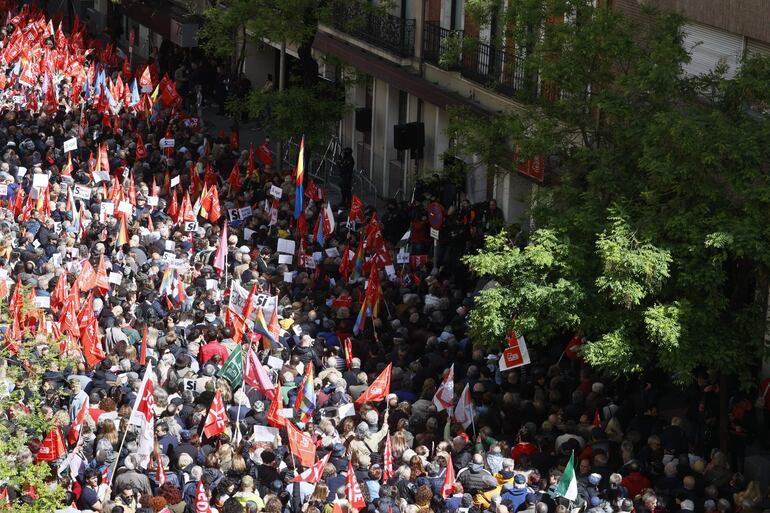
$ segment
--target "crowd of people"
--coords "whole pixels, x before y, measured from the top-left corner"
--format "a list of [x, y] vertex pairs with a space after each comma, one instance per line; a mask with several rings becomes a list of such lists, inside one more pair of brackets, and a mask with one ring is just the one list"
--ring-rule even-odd
[[[400, 513], [569, 513], [577, 509], [594, 513], [722, 513], [770, 509], [765, 492], [741, 473], [740, 462], [717, 448], [713, 435], [718, 386], [717, 374], [704, 370], [686, 394], [681, 413], [668, 416], [658, 409], [663, 390], [657, 379], [604, 380], [570, 352], [565, 359], [547, 349], [529, 348], [529, 365], [507, 368], [500, 351], [481, 350], [466, 336], [476, 283], [459, 256], [480, 246], [484, 234], [501, 229], [505, 220], [493, 201], [484, 207], [445, 205], [439, 252], [433, 252], [429, 223], [442, 194], [427, 189], [406, 206], [392, 202], [380, 213], [351, 196], [351, 205], [329, 205], [322, 186], [303, 173], [302, 156], [292, 168], [276, 165], [269, 152], [239, 147], [237, 134], [208, 134], [184, 111], [170, 71], [151, 66], [130, 71], [76, 23], [65, 32], [32, 7], [10, 12], [0, 34], [2, 73], [0, 264], [7, 302], [0, 396], [20, 391], [42, 399], [21, 409], [39, 409], [52, 426], [12, 458], [20, 469], [39, 461], [51, 467], [51, 481], [67, 491], [61, 511], [135, 512]], [[38, 337], [28, 358], [47, 365], [39, 380], [10, 372], [29, 337], [30, 326]], [[750, 400], [731, 414], [732, 437], [750, 436], [757, 406]], [[7, 484], [0, 498], [14, 504], [35, 502], [34, 490]]]

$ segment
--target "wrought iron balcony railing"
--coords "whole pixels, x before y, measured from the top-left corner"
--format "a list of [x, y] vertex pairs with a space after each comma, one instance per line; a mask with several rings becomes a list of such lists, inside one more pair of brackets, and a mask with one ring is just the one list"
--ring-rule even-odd
[[514, 52], [464, 36], [463, 31], [441, 28], [438, 22], [429, 21], [425, 23], [424, 32], [423, 58], [428, 62], [438, 65], [446, 69], [460, 72], [462, 76], [508, 95], [530, 100], [538, 96], [538, 81], [536, 73], [528, 73], [525, 69], [523, 62]]
[[353, 3], [337, 4], [335, 10], [334, 27], [371, 44], [382, 48], [396, 55], [403, 57], [413, 57], [414, 51], [416, 20], [403, 18], [386, 13], [372, 12], [370, 7]]

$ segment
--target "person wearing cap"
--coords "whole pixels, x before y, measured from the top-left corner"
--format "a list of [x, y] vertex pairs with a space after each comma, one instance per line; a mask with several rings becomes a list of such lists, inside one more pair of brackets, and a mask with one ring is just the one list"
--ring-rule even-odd
[[503, 492], [501, 495], [502, 501], [510, 501], [510, 511], [515, 512], [519, 510], [525, 502], [526, 496], [527, 494], [532, 493], [532, 489], [527, 486], [527, 480], [525, 475], [520, 473], [515, 473], [509, 470], [506, 470], [500, 473], [505, 478], [508, 474], [513, 474], [513, 484], [504, 484], [502, 488]]

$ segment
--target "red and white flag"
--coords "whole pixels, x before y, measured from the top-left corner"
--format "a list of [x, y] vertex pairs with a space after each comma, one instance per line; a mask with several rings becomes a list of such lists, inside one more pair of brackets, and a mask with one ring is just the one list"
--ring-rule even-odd
[[129, 425], [137, 425], [140, 429], [138, 440], [138, 445], [137, 454], [142, 457], [143, 466], [146, 467], [154, 448], [155, 443], [154, 430], [154, 382], [150, 379], [152, 366], [148, 364], [139, 390], [137, 402], [135, 404], [129, 420]]
[[194, 510], [197, 513], [212, 513], [208, 497], [205, 489], [202, 480], [199, 480], [196, 489], [195, 497]]
[[316, 447], [312, 439], [309, 434], [302, 432], [291, 422], [287, 422], [286, 424], [291, 452], [298, 460], [301, 465], [307, 467], [312, 467], [315, 461]]
[[449, 371], [433, 398], [433, 402], [438, 412], [452, 408], [454, 401], [454, 367], [453, 363], [449, 370]]
[[62, 433], [60, 427], [55, 427], [46, 436], [39, 451], [35, 456], [34, 460], [35, 462], [48, 461], [55, 461], [61, 456], [65, 454], [66, 450]]
[[163, 486], [166, 482], [167, 478], [159, 450], [156, 453], [157, 458], [156, 479], [158, 486]]
[[275, 386], [269, 377], [266, 371], [259, 360], [255, 352], [250, 348], [247, 353], [244, 363], [244, 379], [247, 384], [257, 389], [272, 401], [275, 400], [277, 393]]
[[223, 401], [221, 396], [221, 392], [217, 390], [211, 405], [204, 425], [203, 432], [204, 435], [210, 438], [226, 431], [228, 423], [227, 416], [225, 410]]
[[454, 411], [454, 416], [457, 422], [461, 423], [466, 428], [472, 424], [475, 414], [472, 400], [468, 383], [466, 385], [459, 399], [456, 407]]
[[346, 485], [347, 500], [352, 507], [358, 510], [362, 509], [366, 506], [361, 489], [354, 472], [351, 461], [349, 461], [348, 466]]
[[392, 363], [390, 363], [355, 402], [355, 404], [362, 404], [368, 402], [377, 402], [385, 399], [390, 392], [390, 387], [392, 367]]
[[452, 460], [451, 453], [447, 455], [447, 466], [446, 466], [444, 478], [441, 490], [441, 494], [442, 498], [446, 499], [453, 494], [456, 478]]
[[75, 446], [79, 440], [81, 428], [85, 421], [89, 406], [89, 400], [86, 399], [76, 414], [67, 435], [68, 442], [71, 447]]
[[292, 482], [306, 482], [314, 484], [320, 482], [326, 465], [330, 459], [331, 453], [328, 453], [325, 457], [317, 461], [314, 465], [292, 479]]
[[383, 456], [383, 469], [382, 478], [383, 482], [387, 482], [391, 478], [394, 476], [393, 469], [393, 463], [392, 444], [390, 434], [388, 431], [386, 439]]

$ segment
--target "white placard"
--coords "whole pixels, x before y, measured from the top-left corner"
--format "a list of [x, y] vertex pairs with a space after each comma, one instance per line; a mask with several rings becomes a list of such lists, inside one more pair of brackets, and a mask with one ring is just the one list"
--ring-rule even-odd
[[108, 282], [116, 285], [120, 285], [122, 283], [123, 275], [122, 273], [116, 272], [110, 272], [108, 276]]
[[43, 189], [47, 187], [49, 183], [49, 179], [48, 175], [41, 173], [37, 173], [33, 175], [33, 187], [39, 188]]
[[100, 203], [100, 212], [105, 215], [113, 215], [114, 213], [114, 203], [107, 201]]
[[275, 442], [276, 438], [279, 433], [279, 429], [271, 427], [259, 425], [255, 425], [253, 428], [254, 430], [250, 440], [254, 442], [266, 442], [271, 443]]
[[148, 196], [147, 199], [147, 205], [153, 207], [157, 207], [159, 202], [159, 198], [156, 196]]
[[206, 279], [206, 290], [217, 290], [218, 288], [218, 281], [215, 279]]
[[186, 233], [187, 232], [192, 232], [196, 231], [198, 227], [198, 223], [195, 221], [185, 221], [184, 224]]
[[339, 252], [337, 248], [336, 247], [332, 247], [325, 250], [325, 251], [328, 257], [335, 258], [339, 256]]
[[386, 265], [385, 268], [386, 273], [389, 278], [392, 278], [396, 276], [396, 272], [394, 266], [392, 265]]
[[129, 201], [120, 201], [119, 205], [118, 206], [118, 211], [124, 213], [128, 215], [131, 215], [133, 211], [133, 207]]
[[54, 222], [54, 229], [55, 233], [60, 234], [62, 231], [62, 222]]
[[159, 143], [159, 145], [161, 149], [174, 148], [175, 144], [175, 139], [171, 138], [167, 139], [166, 138], [162, 138]]
[[283, 366], [285, 362], [281, 359], [277, 357], [272, 356], [268, 356], [267, 365], [271, 368], [280, 370]]
[[250, 241], [252, 236], [257, 232], [248, 228], [244, 228], [244, 238], [246, 241]]
[[[81, 199], [86, 201], [90, 199], [92, 192], [91, 188], [79, 184], [75, 184], [72, 189], [72, 194], [73, 198]], [[104, 205], [104, 203], [101, 204]], [[112, 203], [109, 204], [112, 205]]]
[[23, 177], [25, 176], [27, 172], [27, 168], [22, 166], [18, 166], [17, 169], [17, 173], [18, 177]]
[[278, 263], [281, 264], [286, 264], [291, 265], [293, 261], [293, 255], [287, 255], [281, 254], [283, 255], [279, 255], [279, 259]]
[[166, 240], [164, 246], [165, 251], [174, 251], [176, 246], [175, 241], [171, 240]]
[[293, 282], [294, 274], [294, 272], [284, 272], [284, 279], [283, 277], [284, 282], [291, 283]]
[[355, 416], [356, 412], [355, 411], [355, 404], [352, 402], [348, 403], [339, 405], [337, 411], [337, 415], [339, 419], [343, 419], [343, 418]]
[[282, 188], [279, 187], [271, 184], [270, 195], [279, 200], [282, 196], [282, 192], [283, 194]]
[[63, 151], [66, 153], [71, 151], [75, 151], [77, 148], [77, 139], [73, 137], [73, 138], [64, 141], [63, 146]]
[[170, 183], [170, 187], [172, 188], [179, 184], [180, 182], [180, 176], [174, 176], [176, 177], [172, 177]]
[[252, 209], [249, 205], [248, 207], [244, 207], [239, 209], [240, 220], [241, 219], [245, 219], [252, 216]]
[[318, 252], [314, 252], [312, 255], [313, 260], [316, 262], [321, 262], [321, 261], [323, 258], [323, 253], [319, 251]]
[[438, 240], [439, 236], [439, 230], [438, 230], [434, 228], [430, 228], [430, 237], [436, 240]]
[[108, 172], [101, 170], [99, 171], [94, 171], [92, 174], [93, 179], [96, 185], [97, 184], [101, 182], [106, 182], [110, 181], [110, 177]]
[[50, 296], [35, 296], [35, 298], [33, 302], [35, 306], [39, 307], [40, 308], [50, 308]]
[[175, 253], [166, 251], [164, 253], [162, 258], [165, 263], [170, 264], [176, 257]]
[[280, 253], [295, 255], [295, 247], [296, 243], [292, 240], [279, 238], [277, 245], [277, 252]]
[[294, 411], [293, 408], [286, 408], [284, 409], [279, 409], [278, 414], [283, 417], [288, 419], [292, 419], [294, 415]]
[[405, 251], [399, 251], [396, 256], [396, 260], [397, 264], [408, 264], [410, 260], [410, 253], [409, 253]]
[[8, 194], [8, 188], [7, 184], [0, 184], [0, 196], [7, 196]]

